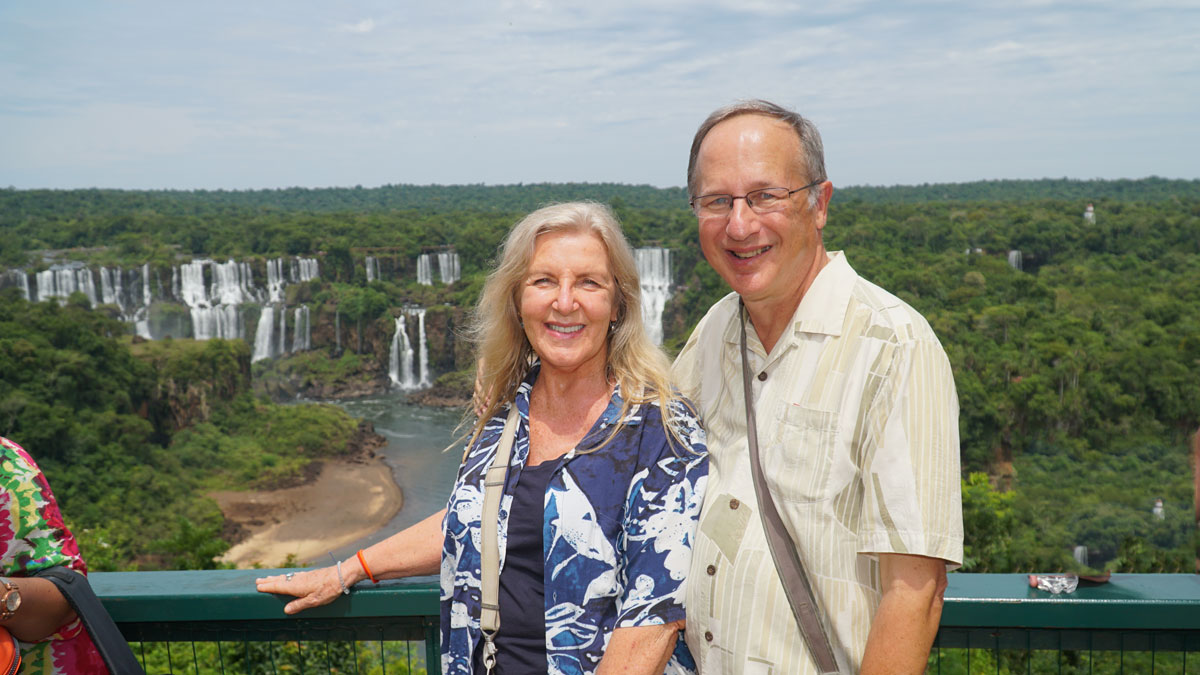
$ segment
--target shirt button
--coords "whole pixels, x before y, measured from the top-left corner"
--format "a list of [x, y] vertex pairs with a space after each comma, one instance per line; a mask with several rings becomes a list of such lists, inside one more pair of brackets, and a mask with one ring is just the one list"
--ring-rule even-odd
[[708, 565], [706, 569], [708, 575], [712, 576], [715, 575], [716, 570], [716, 566], [714, 565]]
[[738, 509], [740, 505], [739, 500], [735, 498], [731, 498], [729, 502], [729, 507], [734, 510]]
[[706, 631], [704, 635], [704, 637], [706, 641], [711, 643], [713, 641], [714, 637], [712, 632], [710, 631]]
[[757, 379], [760, 381], [766, 381], [768, 375], [766, 371], [763, 371], [758, 374]]

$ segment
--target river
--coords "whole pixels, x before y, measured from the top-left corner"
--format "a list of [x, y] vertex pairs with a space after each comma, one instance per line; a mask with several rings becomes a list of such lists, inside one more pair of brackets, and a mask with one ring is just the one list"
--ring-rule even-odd
[[[352, 415], [372, 422], [376, 432], [387, 438], [387, 445], [377, 451], [392, 469], [395, 480], [403, 494], [403, 507], [383, 529], [335, 552], [339, 559], [347, 558], [355, 552], [422, 520], [445, 506], [456, 476], [462, 453], [462, 443], [455, 441], [455, 428], [461, 418], [461, 410], [412, 405], [405, 402], [406, 393], [396, 392], [377, 396], [331, 402], [343, 408]], [[455, 444], [449, 451], [443, 452], [451, 443]]]

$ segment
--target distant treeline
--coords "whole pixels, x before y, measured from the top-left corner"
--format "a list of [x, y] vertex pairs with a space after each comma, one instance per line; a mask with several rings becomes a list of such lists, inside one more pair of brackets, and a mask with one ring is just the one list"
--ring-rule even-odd
[[[687, 208], [688, 197], [685, 188], [607, 183], [534, 183], [502, 185], [387, 185], [371, 188], [288, 188], [253, 190], [125, 190], [103, 189], [54, 190], [0, 190], [0, 226], [15, 224], [25, 218], [67, 213], [87, 213], [93, 216], [110, 213], [129, 214], [144, 210], [193, 215], [228, 213], [228, 209], [263, 209], [320, 213], [416, 210], [429, 212], [472, 211], [509, 213], [530, 211], [548, 203], [583, 199], [619, 203], [635, 209]], [[1051, 179], [1027, 180], [994, 180], [957, 183], [884, 186], [840, 186], [835, 179], [835, 202], [918, 203], [941, 201], [1016, 201], [1029, 199], [1155, 201], [1183, 198], [1200, 198], [1200, 181], [1159, 178], [1104, 180]]]

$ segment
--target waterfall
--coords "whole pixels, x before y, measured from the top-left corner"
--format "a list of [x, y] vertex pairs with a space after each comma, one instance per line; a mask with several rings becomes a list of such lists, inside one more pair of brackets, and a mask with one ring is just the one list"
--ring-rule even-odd
[[[130, 295], [134, 307], [127, 320], [133, 322], [136, 335], [146, 339], [152, 339], [149, 323], [149, 308], [151, 301], [150, 280], [150, 267], [148, 263], [142, 266], [140, 276], [140, 286], [134, 283], [130, 284]], [[140, 298], [134, 294], [132, 288], [140, 288]], [[131, 281], [138, 281], [137, 275], [131, 272]]]
[[311, 336], [310, 319], [309, 309], [307, 305], [303, 305], [294, 309], [293, 335], [292, 352], [306, 351], [310, 349]]
[[145, 307], [148, 307], [152, 300], [150, 282], [150, 265], [147, 263], [142, 266], [142, 296], [140, 304]]
[[378, 259], [372, 256], [366, 256], [365, 261], [366, 276], [368, 284], [380, 278]]
[[203, 274], [205, 260], [178, 265], [173, 276], [173, 285], [176, 289], [174, 297], [190, 307], [209, 304]]
[[429, 253], [424, 253], [419, 256], [417, 263], [417, 280], [420, 285], [432, 285], [432, 270], [431, 257]]
[[256, 330], [255, 339], [252, 356], [252, 363], [272, 357], [272, 339], [274, 315], [274, 307], [266, 304], [262, 309]]
[[75, 277], [77, 290], [84, 293], [87, 297], [89, 301], [89, 305], [93, 307], [97, 305], [97, 295], [93, 277], [91, 271], [85, 268], [75, 270]]
[[291, 261], [290, 270], [290, 280], [294, 283], [299, 283], [306, 282], [319, 277], [319, 266], [318, 261], [314, 258], [295, 258]]
[[1019, 271], [1023, 271], [1023, 257], [1021, 251], [1015, 249], [1009, 251], [1007, 256], [1008, 264], [1013, 268]]
[[409, 338], [407, 334], [404, 315], [403, 313], [395, 319], [395, 332], [391, 346], [391, 351], [389, 363], [389, 376], [393, 385], [405, 390], [417, 389], [417, 384], [413, 372], [413, 352]]
[[211, 295], [215, 305], [235, 305], [262, 300], [253, 285], [251, 269], [248, 262], [238, 262], [234, 260], [230, 260], [225, 263], [211, 263], [213, 270], [213, 281]]
[[16, 269], [5, 271], [4, 277], [0, 277], [0, 281], [7, 279], [7, 282], [0, 283], [0, 288], [15, 287], [20, 289], [23, 298], [28, 301], [31, 300], [28, 275], [22, 270]]
[[286, 332], [287, 328], [286, 323], [286, 306], [281, 305], [279, 309], [279, 322], [278, 345], [277, 356], [282, 356], [287, 353], [286, 344]]
[[36, 273], [35, 278], [37, 302], [53, 299], [63, 301], [73, 293], [77, 291], [84, 293], [91, 306], [97, 306], [98, 300], [94, 281], [91, 271], [78, 262], [61, 265], [54, 265], [49, 269]]
[[[179, 265], [173, 278], [173, 284], [178, 283], [179, 292], [176, 297], [189, 307], [192, 320], [193, 337], [199, 341], [216, 338], [235, 339], [244, 337], [244, 325], [238, 308], [241, 303], [260, 300], [259, 295], [253, 286], [251, 270], [248, 263], [230, 260], [225, 263], [215, 263], [210, 260], [203, 259]], [[206, 288], [204, 280], [204, 270], [206, 266], [211, 266], [213, 279], [211, 290]]]
[[116, 305], [124, 315], [125, 308], [122, 296], [122, 270], [101, 267], [99, 273], [101, 284], [101, 300], [102, 304], [111, 305]]
[[1078, 545], [1073, 548], [1073, 558], [1080, 564], [1086, 566], [1088, 565], [1088, 550], [1087, 546], [1082, 545]]
[[422, 388], [426, 388], [432, 385], [429, 372], [428, 363], [428, 348], [426, 336], [425, 320], [426, 308], [412, 308], [407, 310], [409, 315], [417, 317], [418, 323], [418, 350], [419, 378], [417, 386]]
[[283, 272], [283, 259], [274, 259], [272, 260], [267, 260], [267, 301], [273, 303], [280, 303], [284, 301], [284, 296], [283, 289], [284, 285]]
[[635, 258], [640, 280], [642, 296], [642, 318], [649, 336], [654, 343], [661, 345], [663, 340], [662, 314], [666, 303], [670, 296], [671, 275], [670, 270], [670, 250], [661, 248], [640, 248], [635, 250]]
[[460, 266], [458, 254], [454, 251], [438, 252], [438, 261], [440, 277], [443, 284], [450, 284], [460, 280]]

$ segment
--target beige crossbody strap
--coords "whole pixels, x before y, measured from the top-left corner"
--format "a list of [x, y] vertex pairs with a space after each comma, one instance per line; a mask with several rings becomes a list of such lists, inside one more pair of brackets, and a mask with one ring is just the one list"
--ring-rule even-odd
[[481, 627], [484, 639], [483, 652], [483, 663], [488, 674], [492, 672], [495, 662], [496, 648], [492, 639], [501, 626], [498, 602], [499, 564], [498, 526], [500, 503], [502, 497], [519, 415], [515, 400], [511, 406], [493, 461], [485, 475], [481, 527]]
[[810, 654], [821, 673], [835, 674], [840, 672], [830, 641], [823, 627], [813, 592], [796, 547], [787, 530], [771, 496], [760, 461], [750, 370], [748, 360], [744, 305], [739, 305], [740, 341], [748, 442], [753, 476], [759, 509], [770, 551], [793, 613]]

